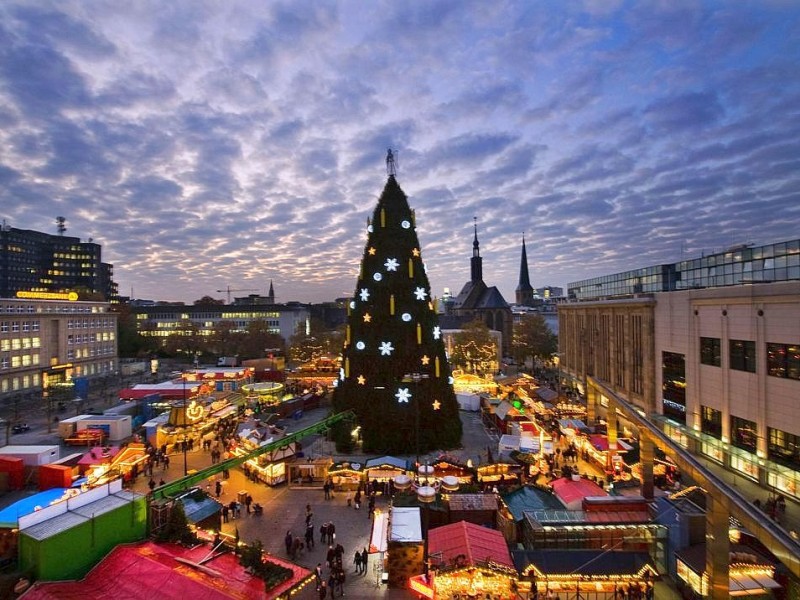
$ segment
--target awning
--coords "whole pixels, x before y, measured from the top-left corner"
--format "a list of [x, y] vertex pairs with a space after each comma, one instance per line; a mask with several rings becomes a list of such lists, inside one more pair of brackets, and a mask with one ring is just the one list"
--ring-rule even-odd
[[729, 590], [731, 596], [737, 596], [752, 595], [755, 593], [765, 593], [771, 589], [780, 589], [781, 587], [775, 580], [765, 574], [755, 574], [731, 573], [729, 577]]
[[387, 550], [389, 516], [388, 512], [380, 512], [375, 514], [370, 540], [369, 553], [386, 552]]

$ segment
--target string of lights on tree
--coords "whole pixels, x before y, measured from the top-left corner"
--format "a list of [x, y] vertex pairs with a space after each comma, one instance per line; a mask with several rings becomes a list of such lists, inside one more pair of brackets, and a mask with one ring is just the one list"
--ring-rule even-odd
[[349, 304], [341, 370], [334, 393], [334, 407], [340, 410], [353, 409], [358, 415], [364, 450], [392, 453], [410, 453], [417, 447], [422, 451], [457, 446], [461, 436], [461, 425], [450, 371], [416, 231], [415, 215], [394, 176], [393, 165], [389, 164], [389, 178], [371, 219], [367, 221], [367, 240], [353, 297]]

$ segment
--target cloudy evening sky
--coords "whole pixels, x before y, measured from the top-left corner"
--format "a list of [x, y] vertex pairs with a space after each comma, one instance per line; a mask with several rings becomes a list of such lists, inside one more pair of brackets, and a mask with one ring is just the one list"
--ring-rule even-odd
[[485, 281], [514, 301], [523, 231], [527, 241], [531, 280], [535, 288], [693, 257], [740, 243], [762, 244], [800, 238], [800, 4], [795, 1], [662, 2], [626, 1], [304, 1], [60, 1], [0, 2], [0, 217], [13, 227], [55, 233], [55, 216], [67, 217], [67, 234], [100, 242], [124, 296], [189, 302], [228, 286], [266, 292], [272, 278], [278, 301], [326, 301], [353, 291], [364, 244], [366, 222], [385, 183], [385, 149], [395, 148], [399, 159], [398, 179], [417, 214], [417, 228], [434, 295], [457, 290], [469, 279], [473, 217], [477, 215]]

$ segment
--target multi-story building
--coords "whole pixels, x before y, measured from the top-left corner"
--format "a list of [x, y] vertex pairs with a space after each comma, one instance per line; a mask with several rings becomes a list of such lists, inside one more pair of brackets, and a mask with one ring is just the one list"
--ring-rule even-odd
[[298, 331], [300, 327], [308, 327], [310, 319], [310, 314], [307, 306], [293, 303], [288, 305], [274, 304], [259, 305], [246, 303], [223, 305], [219, 304], [195, 305], [157, 303], [153, 305], [131, 305], [131, 311], [135, 315], [138, 332], [143, 336], [165, 339], [173, 334], [211, 336], [220, 323], [227, 322], [233, 324], [231, 332], [246, 332], [250, 324], [256, 321], [266, 322], [270, 332], [281, 335], [286, 341]]
[[559, 305], [560, 369], [579, 381], [591, 376], [637, 407], [689, 451], [701, 455], [780, 493], [800, 498], [800, 413], [796, 410], [800, 392], [800, 239], [761, 247], [742, 247], [692, 260], [642, 269], [569, 284], [570, 302]]
[[35, 394], [61, 386], [70, 386], [77, 378], [111, 374], [117, 371], [117, 314], [111, 311], [109, 303], [101, 302], [77, 301], [77, 294], [19, 292], [20, 298], [0, 298], [0, 399], [28, 393]]
[[61, 235], [53, 235], [35, 231], [13, 228], [4, 224], [0, 229], [0, 298], [14, 297], [18, 291], [31, 292], [54, 292], [61, 293], [78, 292], [82, 297], [96, 296], [108, 301], [114, 301], [117, 296], [117, 285], [113, 280], [113, 265], [101, 261], [101, 246], [91, 241], [82, 242], [79, 238]]

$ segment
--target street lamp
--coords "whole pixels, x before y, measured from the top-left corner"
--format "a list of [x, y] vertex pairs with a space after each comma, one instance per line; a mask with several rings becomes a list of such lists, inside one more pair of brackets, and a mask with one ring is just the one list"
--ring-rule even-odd
[[188, 475], [188, 464], [186, 436], [186, 430], [188, 426], [186, 389], [186, 381], [185, 372], [182, 372], [183, 396], [182, 400], [183, 408], [183, 437], [182, 446], [184, 470], [184, 476]]

